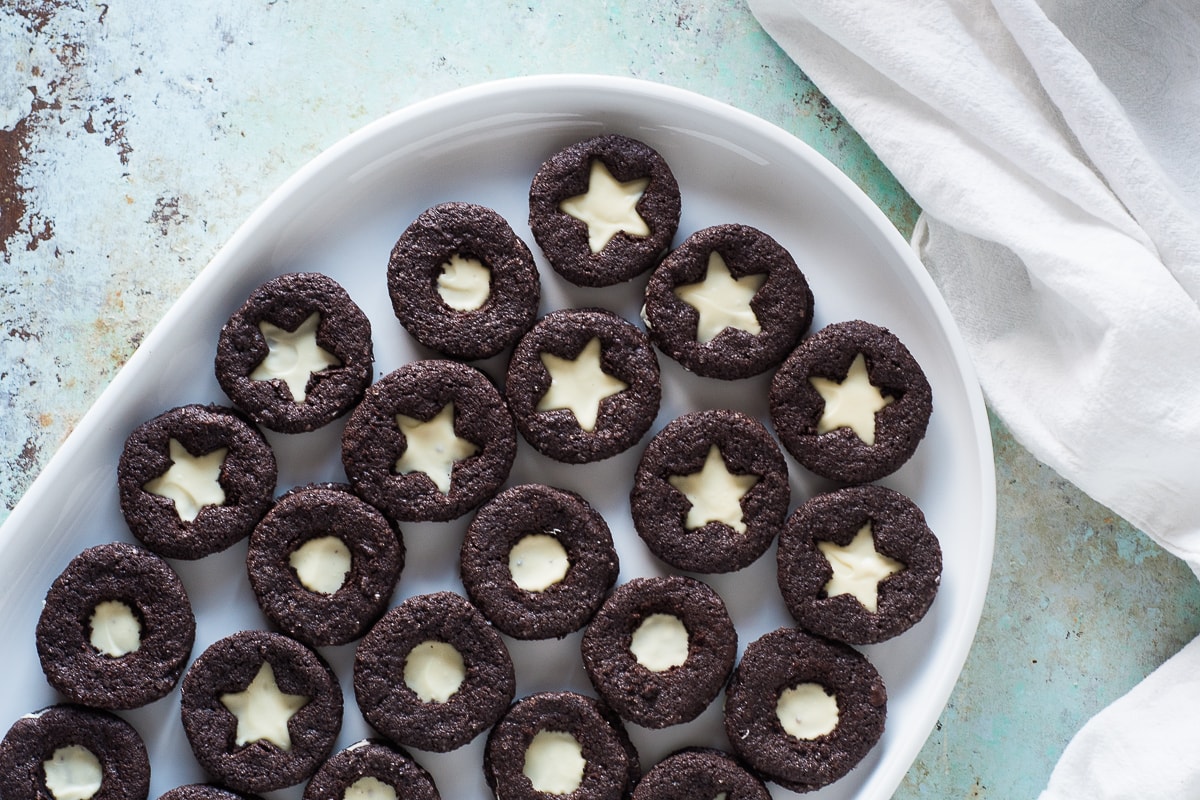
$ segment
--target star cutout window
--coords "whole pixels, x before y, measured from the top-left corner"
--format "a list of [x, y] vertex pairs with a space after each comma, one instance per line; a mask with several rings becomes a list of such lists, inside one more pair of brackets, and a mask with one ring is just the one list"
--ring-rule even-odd
[[649, 226], [636, 210], [636, 206], [650, 182], [649, 177], [623, 182], [617, 180], [602, 161], [596, 159], [591, 162], [588, 189], [584, 194], [568, 198], [560, 203], [559, 208], [565, 213], [584, 222], [588, 228], [589, 249], [595, 254], [603, 249], [616, 234], [623, 231], [631, 236], [644, 237], [650, 234]]
[[168, 453], [171, 463], [166, 472], [142, 485], [146, 492], [172, 500], [179, 518], [185, 522], [193, 521], [203, 507], [210, 505], [219, 506], [225, 503], [225, 493], [219, 481], [221, 469], [228, 451], [226, 447], [198, 456], [193, 456], [181, 442], [171, 437], [168, 446]]
[[241, 692], [225, 694], [220, 697], [221, 704], [237, 718], [236, 745], [240, 747], [258, 741], [267, 741], [286, 751], [291, 750], [291, 739], [287, 724], [297, 712], [308, 703], [310, 698], [302, 695], [287, 694], [278, 687], [273, 669], [265, 660], [250, 684]]
[[340, 366], [341, 362], [336, 356], [320, 347], [316, 340], [316, 334], [321, 321], [320, 313], [312, 313], [293, 331], [287, 331], [265, 320], [258, 325], [268, 347], [268, 354], [250, 374], [252, 380], [282, 380], [287, 386], [295, 403], [304, 403], [306, 399], [307, 385], [311, 375], [333, 366]]
[[596, 429], [601, 402], [606, 398], [617, 394], [628, 388], [628, 384], [603, 371], [600, 361], [602, 350], [600, 339], [592, 338], [574, 359], [567, 359], [544, 352], [540, 353], [541, 360], [551, 377], [551, 385], [536, 407], [538, 412], [562, 409], [570, 410], [583, 430], [590, 433]]
[[876, 436], [876, 413], [894, 401], [893, 397], [883, 395], [880, 389], [870, 382], [865, 357], [860, 353], [855, 357], [844, 380], [837, 382], [821, 377], [810, 377], [810, 382], [824, 400], [824, 409], [818, 423], [818, 433], [822, 434], [840, 428], [850, 428], [866, 445], [874, 445]]
[[448, 403], [431, 420], [425, 421], [401, 414], [396, 416], [397, 425], [407, 440], [406, 449], [395, 464], [395, 470], [399, 475], [422, 471], [431, 480], [442, 494], [449, 494], [451, 487], [453, 467], [459, 461], [470, 457], [479, 452], [478, 446], [466, 439], [459, 437], [454, 429], [455, 410], [453, 403]]
[[723, 257], [714, 250], [709, 256], [705, 277], [700, 282], [675, 287], [674, 295], [697, 310], [699, 316], [696, 339], [701, 344], [709, 342], [727, 328], [742, 330], [755, 335], [761, 332], [760, 323], [750, 304], [757, 291], [765, 281], [767, 276], [759, 274], [735, 277], [731, 274]]
[[876, 551], [871, 525], [867, 523], [859, 530], [848, 545], [841, 546], [829, 541], [819, 541], [816, 545], [832, 567], [833, 575], [825, 587], [825, 594], [830, 597], [850, 593], [872, 614], [878, 610], [878, 585], [880, 581], [904, 569], [904, 564]]
[[691, 505], [685, 519], [684, 527], [689, 530], [699, 529], [709, 522], [723, 523], [738, 533], [746, 533], [747, 527], [744, 522], [740, 503], [742, 498], [759, 480], [759, 476], [736, 474], [730, 472], [718, 447], [714, 445], [709, 448], [704, 464], [699, 472], [686, 475], [673, 475], [668, 477], [668, 482], [685, 496]]

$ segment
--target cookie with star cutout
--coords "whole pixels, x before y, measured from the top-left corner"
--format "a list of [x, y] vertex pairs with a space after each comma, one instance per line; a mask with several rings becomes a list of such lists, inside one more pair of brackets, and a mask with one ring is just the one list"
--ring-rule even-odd
[[679, 570], [703, 573], [733, 572], [751, 564], [768, 549], [784, 523], [790, 499], [787, 464], [779, 447], [761, 422], [739, 411], [721, 409], [687, 413], [671, 422], [651, 440], [639, 460], [630, 497], [631, 513], [638, 534], [657, 557]]
[[166, 558], [194, 560], [226, 549], [246, 537], [271, 506], [278, 475], [276, 459], [265, 437], [243, 414], [231, 408], [214, 405], [189, 405], [173, 408], [137, 426], [127, 437], [118, 463], [117, 480], [121, 510], [131, 532], [145, 547]]
[[607, 459], [634, 446], [649, 429], [657, 414], [662, 392], [658, 361], [648, 337], [638, 328], [610, 311], [594, 308], [557, 310], [540, 319], [518, 344], [508, 365], [506, 395], [521, 435], [542, 454], [564, 463], [579, 464]]
[[732, 380], [757, 375], [778, 365], [795, 346], [812, 322], [814, 299], [806, 279], [790, 253], [769, 235], [748, 225], [721, 224], [694, 233], [657, 265], [646, 286], [644, 316], [651, 339], [659, 349], [690, 371], [705, 377]]
[[943, 560], [940, 545], [920, 509], [906, 495], [875, 484], [849, 487], [812, 497], [795, 511], [780, 534], [777, 555], [779, 588], [791, 614], [802, 627], [832, 639], [856, 645], [878, 643], [904, 632], [922, 619], [933, 602], [939, 587]]
[[799, 462], [817, 475], [846, 484], [869, 483], [894, 472], [911, 458], [925, 434], [932, 411], [932, 389], [918, 362], [895, 334], [885, 328], [860, 320], [833, 323], [803, 340], [778, 369], [769, 389], [770, 418], [782, 443]]
[[664, 251], [669, 249], [679, 224], [681, 205], [679, 186], [669, 166], [659, 153], [644, 142], [618, 134], [607, 134], [573, 144], [552, 155], [537, 171], [529, 192], [529, 224], [534, 238], [555, 271], [576, 285], [599, 288], [625, 282], [651, 269]]
[[319, 273], [288, 273], [258, 286], [220, 330], [215, 361], [216, 378], [232, 403], [265, 428], [282, 433], [300, 433], [320, 428], [348, 412], [361, 398], [373, 375], [373, 351], [370, 320], [335, 280]]
[[411, 362], [388, 374], [375, 383], [349, 417], [342, 438], [342, 464], [353, 488], [360, 497], [378, 508], [393, 521], [445, 521], [459, 517], [494, 496], [506, 480], [516, 455], [516, 429], [508, 406], [488, 377], [473, 367], [448, 360], [435, 359]]

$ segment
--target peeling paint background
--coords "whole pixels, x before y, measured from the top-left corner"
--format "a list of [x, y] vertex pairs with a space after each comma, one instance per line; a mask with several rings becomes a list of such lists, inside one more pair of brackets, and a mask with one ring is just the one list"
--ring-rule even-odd
[[[497, 78], [548, 72], [593, 72], [646, 78], [698, 91], [773, 121], [815, 147], [856, 181], [906, 235], [919, 210], [833, 108], [736, 0], [612, 0], [603, 4], [448, 0], [420, 3], [225, 0], [182, 4], [111, 0], [6, 0], [0, 14], [0, 240], [0, 522], [78, 420], [162, 314], [255, 207], [290, 174], [338, 139], [394, 109], [450, 89]], [[1184, 566], [1034, 460], [994, 421], [999, 505], [996, 561], [987, 605], [973, 652], [940, 723], [896, 797], [1036, 797], [1069, 736], [1091, 715], [1126, 690], [1200, 630], [1200, 591]]]

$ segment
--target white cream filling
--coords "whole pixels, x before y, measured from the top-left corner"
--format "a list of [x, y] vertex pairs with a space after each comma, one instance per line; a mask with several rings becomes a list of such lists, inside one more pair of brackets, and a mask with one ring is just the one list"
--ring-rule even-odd
[[588, 189], [586, 193], [563, 200], [558, 207], [565, 213], [587, 224], [590, 251], [596, 253], [603, 249], [616, 234], [623, 231], [631, 236], [644, 237], [650, 234], [649, 226], [636, 210], [636, 206], [649, 184], [650, 178], [640, 178], [625, 182], [618, 181], [601, 160], [595, 158], [590, 165]]
[[407, 441], [406, 449], [396, 462], [395, 469], [398, 474], [422, 472], [428, 476], [442, 494], [449, 494], [451, 487], [454, 464], [477, 453], [479, 449], [474, 443], [458, 436], [454, 430], [455, 409], [453, 403], [448, 403], [438, 414], [427, 422], [403, 415], [396, 415], [396, 422]]
[[491, 271], [479, 260], [454, 253], [442, 267], [437, 280], [437, 290], [444, 303], [456, 311], [468, 312], [480, 309], [487, 301], [491, 292]]
[[427, 640], [413, 647], [406, 659], [403, 678], [406, 685], [425, 703], [445, 703], [461, 688], [466, 676], [466, 669], [461, 654], [451, 645], [443, 641]]
[[273, 669], [269, 662], [264, 661], [250, 684], [241, 692], [225, 694], [220, 697], [220, 701], [237, 720], [235, 743], [240, 747], [256, 741], [268, 741], [286, 752], [291, 750], [291, 741], [288, 723], [293, 716], [309, 702], [309, 697], [284, 693], [277, 684]]
[[743, 497], [759, 480], [759, 476], [734, 474], [729, 471], [718, 446], [712, 445], [709, 450], [704, 464], [699, 472], [686, 475], [668, 475], [670, 485], [685, 495], [690, 504], [684, 524], [685, 529], [695, 530], [710, 522], [723, 523], [739, 533], [745, 533], [746, 529], [740, 504]]
[[866, 445], [874, 445], [876, 435], [876, 412], [893, 402], [893, 397], [883, 395], [879, 388], [870, 382], [865, 357], [860, 352], [853, 361], [844, 380], [840, 383], [821, 377], [812, 377], [808, 379], [824, 400], [824, 409], [818, 423], [818, 434], [825, 433], [840, 428], [850, 428]]
[[727, 328], [742, 330], [755, 335], [761, 333], [761, 325], [750, 304], [757, 291], [765, 281], [767, 276], [756, 274], [735, 278], [730, 272], [722, 256], [714, 250], [709, 256], [705, 277], [700, 282], [678, 286], [673, 290], [676, 297], [696, 309], [699, 316], [696, 338], [700, 344], [709, 342]]
[[341, 589], [352, 567], [352, 557], [349, 549], [341, 539], [335, 536], [325, 536], [308, 540], [289, 555], [289, 564], [296, 573], [301, 585], [310, 591], [326, 595], [332, 595]]
[[803, 683], [794, 687], [784, 690], [777, 701], [776, 712], [778, 720], [786, 733], [800, 740], [812, 740], [832, 732], [836, 729], [839, 719], [839, 713], [836, 697], [828, 693], [823, 686], [815, 683]]
[[203, 507], [210, 505], [219, 506], [224, 504], [226, 495], [219, 481], [221, 469], [228, 452], [228, 448], [221, 448], [200, 456], [193, 456], [180, 441], [170, 438], [168, 455], [172, 463], [166, 472], [144, 484], [143, 489], [152, 494], [172, 500], [179, 518], [185, 522], [192, 522]]
[[80, 745], [69, 745], [55, 750], [49, 759], [43, 762], [43, 768], [46, 786], [56, 800], [89, 800], [99, 791], [103, 782], [103, 768], [95, 754]]
[[131, 608], [123, 602], [116, 600], [106, 600], [97, 604], [89, 620], [90, 632], [89, 641], [93, 648], [105, 655], [116, 658], [135, 652], [140, 648], [141, 624]]
[[398, 800], [398, 795], [394, 787], [372, 776], [366, 776], [358, 779], [346, 788], [342, 800]]
[[525, 754], [523, 773], [529, 780], [535, 791], [558, 795], [567, 795], [577, 790], [582, 783], [586, 764], [581, 745], [575, 737], [569, 733], [556, 731], [540, 730], [534, 736]]
[[532, 592], [541, 592], [560, 582], [565, 578], [570, 567], [568, 555], [565, 549], [556, 537], [545, 534], [532, 534], [520, 538], [510, 551], [508, 565], [513, 582], [522, 590]]
[[671, 614], [658, 613], [647, 616], [632, 634], [630, 650], [639, 664], [652, 672], [663, 672], [686, 663], [689, 650], [689, 635], [687, 629], [679, 618]]
[[268, 346], [268, 354], [249, 375], [250, 379], [257, 381], [278, 379], [285, 382], [295, 403], [304, 403], [306, 399], [307, 384], [311, 374], [341, 364], [338, 358], [318, 345], [315, 337], [321, 321], [320, 314], [314, 312], [293, 331], [287, 331], [264, 320], [258, 326]]
[[817, 541], [817, 547], [828, 561], [834, 573], [824, 588], [828, 597], [850, 593], [871, 613], [877, 612], [878, 602], [878, 585], [883, 579], [904, 569], [904, 564], [878, 552], [875, 547], [871, 526], [869, 522], [861, 528], [850, 542], [844, 547], [829, 541]]
[[541, 360], [551, 377], [550, 387], [535, 407], [538, 412], [562, 409], [570, 409], [583, 431], [594, 432], [598, 420], [600, 405], [605, 398], [618, 394], [628, 388], [628, 384], [605, 372], [601, 366], [602, 347], [599, 338], [592, 338], [574, 360], [566, 359], [544, 352], [540, 353]]

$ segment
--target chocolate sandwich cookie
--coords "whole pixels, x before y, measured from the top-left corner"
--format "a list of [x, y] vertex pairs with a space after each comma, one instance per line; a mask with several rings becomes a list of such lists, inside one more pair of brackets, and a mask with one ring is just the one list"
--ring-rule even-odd
[[344, 644], [362, 635], [386, 610], [404, 562], [405, 551], [399, 531], [393, 528], [383, 514], [351, 493], [348, 486], [328, 484], [298, 488], [282, 496], [250, 535], [246, 569], [258, 603], [271, 622], [285, 633], [313, 647]]
[[820, 476], [845, 483], [868, 483], [895, 471], [912, 456], [926, 431], [932, 408], [931, 388], [922, 369], [902, 342], [886, 328], [858, 320], [831, 324], [801, 342], [774, 375], [769, 394], [771, 420], [783, 444], [801, 464]]
[[465, 598], [445, 591], [412, 597], [392, 609], [363, 637], [355, 653], [353, 681], [356, 700], [365, 719], [384, 735], [398, 744], [436, 752], [448, 752], [466, 744], [496, 721], [511, 701], [516, 687], [513, 664], [502, 638]]
[[172, 409], [138, 426], [127, 438], [119, 460], [117, 477], [121, 510], [132, 533], [147, 547], [163, 557], [193, 560], [221, 551], [247, 536], [271, 505], [277, 478], [277, 463], [268, 442], [254, 425], [236, 410], [214, 405], [188, 405]]
[[529, 224], [535, 239], [556, 272], [579, 286], [600, 287], [628, 281], [652, 267], [662, 253], [669, 248], [679, 223], [681, 204], [678, 184], [665, 160], [649, 145], [623, 135], [609, 134], [573, 144], [553, 155], [539, 168], [531, 184]]
[[646, 287], [644, 315], [651, 339], [658, 348], [692, 372], [705, 377], [729, 380], [750, 377], [776, 367], [791, 351], [812, 322], [814, 300], [806, 279], [789, 252], [769, 235], [753, 227], [737, 224], [724, 224], [703, 229], [691, 235], [656, 267]]
[[304, 800], [328, 800], [332, 798], [371, 798], [392, 796], [388, 790], [399, 800], [440, 800], [440, 795], [430, 774], [405, 752], [380, 740], [362, 740], [331, 756], [320, 768], [306, 787], [303, 796]]
[[265, 792], [292, 786], [311, 776], [331, 751], [341, 727], [343, 704], [341, 687], [331, 668], [315, 651], [282, 634], [263, 631], [242, 631], [215, 642], [193, 662], [182, 682], [181, 715], [183, 726], [194, 756], [201, 766], [223, 785], [240, 792]]
[[261, 800], [257, 796], [236, 792], [211, 784], [189, 784], [172, 789], [159, 796], [158, 800]]
[[842, 777], [861, 761], [882, 735], [886, 714], [887, 693], [879, 674], [866, 658], [849, 646], [817, 637], [798, 629], [782, 628], [765, 635], [747, 647], [725, 693], [724, 723], [727, 736], [736, 754], [762, 777], [798, 793], [816, 790]]
[[670, 423], [650, 441], [640, 460], [630, 497], [632, 517], [637, 531], [652, 552], [666, 563], [684, 571], [710, 573], [737, 571], [754, 561], [768, 549], [786, 519], [790, 496], [786, 460], [764, 425], [745, 414], [734, 410], [711, 410], [686, 413]]
[[89, 800], [146, 800], [149, 792], [150, 766], [143, 740], [131, 725], [112, 713], [66, 704], [53, 706], [25, 716], [15, 722], [0, 742], [0, 796], [8, 800], [48, 800], [74, 792], [88, 792]]
[[37, 653], [48, 682], [72, 702], [107, 709], [132, 709], [164, 697], [174, 688], [192, 650], [196, 625], [189, 599], [180, 578], [165, 560], [133, 544], [113, 543], [90, 547], [75, 557], [49, 587], [36, 628]]
[[524, 484], [507, 489], [483, 506], [469, 525], [460, 552], [460, 573], [469, 598], [499, 630], [520, 640], [560, 638], [584, 626], [600, 606], [618, 577], [619, 561], [608, 526], [602, 516], [583, 498], [572, 492], [538, 484]]
[[648, 728], [661, 728], [690, 721], [704, 711], [722, 689], [733, 668], [737, 650], [737, 634], [723, 601], [708, 585], [687, 576], [636, 578], [618, 587], [588, 625], [580, 645], [584, 666], [597, 692], [622, 718]]
[[601, 703], [589, 697], [571, 692], [546, 692], [525, 697], [512, 706], [489, 733], [484, 756], [485, 777], [495, 796], [509, 800], [543, 800], [550, 796], [569, 795], [576, 800], [618, 800], [627, 796], [640, 776], [638, 755], [619, 719]]
[[938, 591], [942, 566], [940, 543], [927, 524], [923, 513], [910, 499], [893, 490], [871, 484], [845, 488], [809, 499], [794, 512], [780, 536], [778, 554], [778, 583], [788, 609], [800, 625], [815, 633], [850, 644], [868, 644], [883, 641], [906, 631], [924, 616]]
[[676, 751], [655, 765], [638, 783], [631, 800], [693, 800], [697, 798], [723, 798], [727, 800], [771, 800], [771, 796], [763, 781], [748, 771], [733, 757], [723, 751], [707, 748], [692, 747]]
[[342, 462], [355, 492], [395, 521], [443, 521], [459, 517], [493, 496], [507, 478], [516, 453], [516, 434], [512, 416], [498, 390], [483, 373], [469, 366], [446, 360], [423, 360], [404, 365], [376, 382], [349, 418], [342, 438]]
[[506, 396], [523, 437], [542, 454], [566, 463], [587, 463], [611, 457], [633, 446], [653, 424], [662, 394], [658, 362], [648, 338], [641, 330], [610, 311], [599, 309], [568, 309], [553, 312], [536, 323], [515, 348], [507, 371]]
[[235, 405], [264, 427], [287, 434], [314, 430], [345, 414], [356, 404], [373, 376], [373, 352], [369, 319], [335, 280], [319, 273], [289, 273], [270, 280], [253, 291], [243, 306], [230, 317], [219, 334], [215, 364], [217, 381]]
[[392, 250], [387, 271], [389, 293], [395, 314], [407, 331], [420, 343], [454, 358], [479, 359], [491, 357], [513, 344], [534, 323], [540, 298], [539, 274], [531, 252], [502, 216], [490, 208], [462, 202], [440, 204], [421, 213], [399, 238]]

